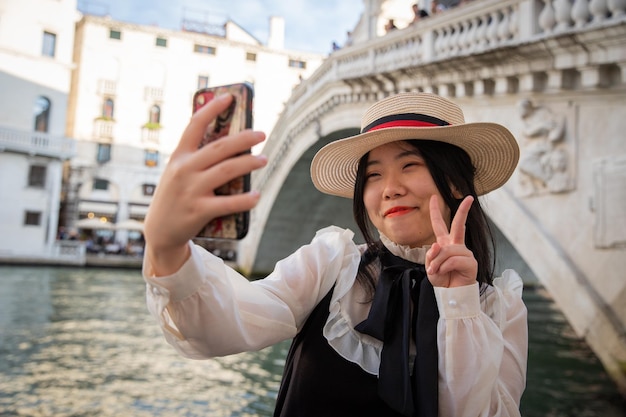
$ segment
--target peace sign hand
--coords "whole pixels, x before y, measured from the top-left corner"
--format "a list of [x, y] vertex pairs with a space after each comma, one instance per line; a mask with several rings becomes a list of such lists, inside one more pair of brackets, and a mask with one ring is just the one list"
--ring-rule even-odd
[[478, 266], [474, 254], [465, 246], [465, 225], [470, 208], [474, 200], [472, 196], [466, 196], [461, 203], [453, 220], [449, 231], [441, 213], [438, 198], [434, 194], [430, 200], [430, 212], [431, 222], [436, 241], [427, 252], [425, 260], [425, 265], [428, 277], [432, 285], [436, 287], [454, 287], [470, 285], [476, 282]]

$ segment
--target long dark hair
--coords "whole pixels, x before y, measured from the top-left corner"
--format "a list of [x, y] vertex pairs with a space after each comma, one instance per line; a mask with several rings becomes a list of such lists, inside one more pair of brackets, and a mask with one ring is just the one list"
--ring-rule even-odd
[[[443, 142], [424, 140], [407, 140], [406, 142], [418, 149], [445, 203], [450, 209], [452, 218], [454, 217], [462, 200], [454, 197], [453, 189], [464, 197], [470, 195], [474, 197], [474, 201], [470, 209], [466, 223], [465, 244], [473, 252], [478, 264], [477, 281], [481, 284], [492, 284], [495, 265], [495, 248], [494, 239], [488, 224], [486, 216], [477, 197], [474, 185], [475, 170], [467, 153], [460, 148]], [[355, 184], [353, 203], [353, 213], [355, 221], [361, 232], [368, 246], [360, 262], [357, 278], [370, 296], [374, 293], [376, 281], [372, 269], [372, 263], [378, 256], [383, 244], [372, 236], [373, 226], [370, 221], [364, 203], [363, 198], [366, 181], [366, 169], [369, 153], [362, 157], [359, 162]]]

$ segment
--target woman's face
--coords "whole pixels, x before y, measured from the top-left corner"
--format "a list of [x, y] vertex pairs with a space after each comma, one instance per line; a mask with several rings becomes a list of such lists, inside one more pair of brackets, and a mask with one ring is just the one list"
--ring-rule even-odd
[[429, 203], [431, 195], [437, 195], [443, 218], [449, 226], [450, 222], [450, 210], [444, 202], [418, 149], [403, 141], [399, 141], [383, 145], [370, 151], [367, 163], [365, 184], [363, 196], [364, 204], [370, 220], [379, 231], [397, 244], [416, 247], [433, 244], [436, 240], [430, 220]]

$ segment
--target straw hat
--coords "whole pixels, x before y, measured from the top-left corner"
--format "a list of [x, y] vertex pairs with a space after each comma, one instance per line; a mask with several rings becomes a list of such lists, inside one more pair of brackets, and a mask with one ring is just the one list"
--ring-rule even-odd
[[514, 171], [519, 158], [519, 147], [513, 135], [503, 126], [493, 123], [465, 123], [463, 114], [459, 106], [447, 99], [430, 93], [403, 93], [383, 99], [371, 106], [366, 112], [362, 120], [361, 134], [332, 142], [320, 149], [314, 157], [311, 166], [311, 177], [316, 188], [324, 193], [349, 198], [353, 197], [357, 169], [360, 158], [374, 148], [390, 142], [402, 140], [428, 140], [444, 142], [457, 146], [467, 152], [475, 168], [475, 187], [478, 195], [485, 194], [502, 186], [510, 177]]

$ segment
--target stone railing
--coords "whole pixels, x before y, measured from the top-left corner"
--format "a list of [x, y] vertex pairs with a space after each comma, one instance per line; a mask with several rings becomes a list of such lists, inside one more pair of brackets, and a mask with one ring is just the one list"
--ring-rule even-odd
[[40, 132], [30, 132], [3, 127], [0, 127], [0, 151], [8, 151], [58, 158], [64, 160], [74, 156], [76, 152], [74, 140], [68, 138], [56, 136]]
[[[282, 158], [296, 135], [294, 129], [303, 130], [324, 113], [332, 111], [337, 101], [358, 99], [358, 88], [351, 93], [339, 92], [325, 102], [319, 103], [321, 92], [329, 89], [331, 85], [353, 85], [353, 80], [370, 79], [377, 83], [386, 82], [383, 76], [375, 79], [377, 75], [407, 72], [414, 68], [465, 57], [475, 56], [498, 50], [508, 50], [532, 43], [539, 43], [560, 36], [572, 36], [597, 29], [615, 27], [626, 23], [626, 2], [615, 0], [476, 0], [422, 20], [418, 23], [377, 38], [335, 51], [326, 59], [313, 75], [295, 88], [272, 132], [263, 150], [273, 163], [253, 178], [256, 186], [262, 188], [272, 174], [272, 165], [280, 165]], [[583, 75], [583, 82], [594, 77], [593, 73]], [[496, 90], [509, 88], [496, 84]], [[465, 87], [461, 82], [457, 90]], [[292, 123], [298, 118], [297, 127]], [[361, 94], [371, 94], [364, 90]]]
[[300, 102], [316, 92], [320, 87], [328, 82], [359, 77], [367, 74], [388, 72], [461, 56], [481, 53], [491, 50], [552, 37], [562, 34], [584, 31], [600, 25], [614, 25], [626, 21], [626, 2], [613, 0], [486, 0], [475, 0], [467, 4], [422, 20], [417, 24], [381, 37], [334, 52], [308, 80], [297, 87], [287, 105], [286, 118], [290, 108], [298, 107]]
[[52, 258], [61, 261], [68, 263], [73, 263], [79, 265], [84, 265], [86, 257], [86, 248], [84, 242], [76, 240], [58, 240], [54, 242], [52, 250]]

